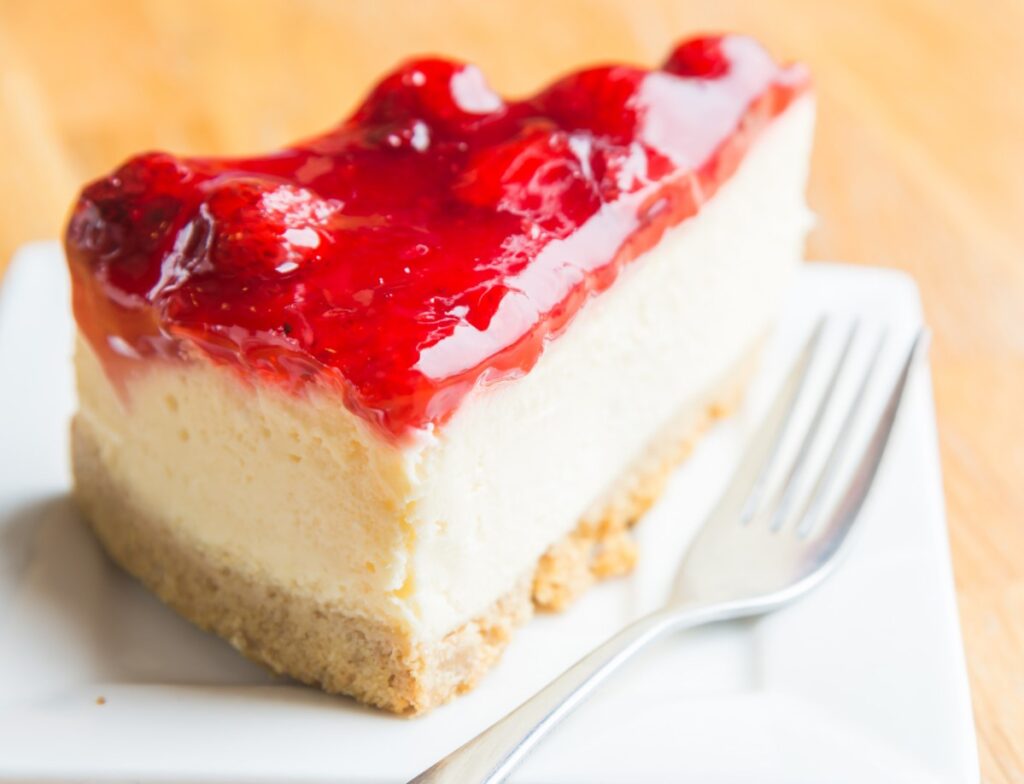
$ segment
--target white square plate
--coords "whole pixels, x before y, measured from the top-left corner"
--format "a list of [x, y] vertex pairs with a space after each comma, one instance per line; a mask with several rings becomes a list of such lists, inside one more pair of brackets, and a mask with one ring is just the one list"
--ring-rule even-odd
[[[606, 636], [660, 600], [679, 554], [720, 490], [764, 402], [812, 321], [820, 314], [859, 315], [871, 331], [887, 324], [892, 341], [885, 368], [891, 371], [922, 315], [915, 285], [899, 273], [834, 265], [810, 265], [803, 272], [743, 413], [717, 428], [674, 478], [666, 495], [639, 527], [641, 559], [636, 575], [599, 586], [563, 615], [538, 618], [516, 637], [501, 663], [474, 692], [416, 721], [392, 717], [274, 678], [234, 653], [226, 644], [191, 627], [107, 562], [77, 517], [68, 495], [67, 421], [74, 407], [67, 280], [57, 244], [28, 245], [14, 260], [0, 299], [0, 778], [21, 780], [403, 782], [500, 716]], [[513, 778], [520, 782], [976, 782], [977, 760], [946, 538], [932, 399], [927, 367], [919, 367], [849, 559], [837, 575], [806, 600], [771, 617], [678, 635], [641, 657], [552, 735]]]

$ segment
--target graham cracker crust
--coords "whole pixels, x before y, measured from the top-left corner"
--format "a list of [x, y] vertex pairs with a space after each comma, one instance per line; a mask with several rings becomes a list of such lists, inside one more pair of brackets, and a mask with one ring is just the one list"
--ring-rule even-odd
[[76, 499], [94, 532], [112, 559], [179, 613], [201, 628], [218, 634], [246, 656], [277, 673], [403, 715], [423, 713], [471, 689], [500, 657], [515, 630], [532, 616], [534, 609], [560, 610], [598, 580], [630, 572], [637, 559], [637, 548], [628, 530], [659, 497], [673, 468], [686, 457], [709, 426], [737, 406], [755, 364], [756, 351], [732, 370], [709, 399], [690, 406], [667, 426], [643, 456], [582, 519], [576, 529], [542, 555], [535, 570], [481, 615], [432, 644], [415, 643], [374, 621], [346, 614], [313, 598], [275, 587], [253, 575], [241, 573], [212, 554], [198, 549], [169, 527], [134, 506], [129, 492], [115, 485], [104, 468], [92, 435], [77, 417], [72, 426], [72, 455]]

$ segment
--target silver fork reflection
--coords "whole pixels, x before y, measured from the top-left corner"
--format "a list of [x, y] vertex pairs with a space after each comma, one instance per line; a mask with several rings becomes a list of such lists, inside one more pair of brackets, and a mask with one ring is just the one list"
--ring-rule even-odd
[[885, 341], [880, 339], [846, 410], [830, 450], [802, 504], [797, 504], [814, 442], [847, 361], [856, 326], [851, 331], [805, 433], [776, 490], [766, 498], [769, 485], [780, 464], [783, 443], [821, 339], [824, 322], [817, 323], [722, 496], [682, 559], [670, 597], [663, 607], [633, 623], [580, 660], [519, 707], [410, 782], [414, 784], [496, 784], [504, 780], [532, 748], [602, 682], [643, 647], [669, 633], [717, 621], [763, 614], [793, 601], [821, 582], [835, 567], [875, 477], [891, 433], [913, 363], [927, 338], [923, 330], [916, 335], [865, 446], [860, 453], [835, 503], [825, 508], [852, 440], [852, 433]]

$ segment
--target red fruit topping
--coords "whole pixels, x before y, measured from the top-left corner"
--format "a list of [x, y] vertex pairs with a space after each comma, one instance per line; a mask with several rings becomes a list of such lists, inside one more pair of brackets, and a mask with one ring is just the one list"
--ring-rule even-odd
[[348, 406], [392, 438], [444, 422], [474, 386], [527, 372], [590, 296], [611, 286], [621, 267], [655, 244], [667, 228], [694, 215], [734, 171], [757, 133], [808, 87], [801, 67], [780, 67], [752, 40], [730, 35], [683, 42], [658, 71], [622, 66], [592, 68], [563, 78], [528, 100], [506, 103], [488, 87], [477, 68], [436, 58], [411, 61], [383, 80], [347, 122], [331, 132], [266, 157], [231, 159], [178, 158], [156, 153], [138, 157], [83, 190], [65, 237], [79, 326], [117, 380], [151, 356], [179, 360], [200, 355], [267, 382], [298, 389], [311, 380], [340, 389]]
[[467, 133], [501, 116], [505, 105], [501, 97], [492, 91], [478, 68], [442, 59], [422, 59], [409, 62], [381, 82], [372, 92], [348, 123], [352, 127], [368, 128], [383, 126], [391, 122], [401, 123], [411, 117], [417, 117], [428, 125], [452, 134]]
[[731, 62], [722, 46], [723, 39], [715, 36], [690, 39], [680, 44], [672, 53], [663, 65], [663, 70], [676, 75], [707, 79], [719, 78], [728, 74]]

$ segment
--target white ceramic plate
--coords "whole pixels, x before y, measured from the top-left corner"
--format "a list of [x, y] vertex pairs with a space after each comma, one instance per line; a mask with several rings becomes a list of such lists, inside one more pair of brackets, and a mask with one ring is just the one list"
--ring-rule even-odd
[[[396, 719], [273, 677], [173, 614], [107, 562], [77, 517], [68, 496], [67, 421], [73, 409], [68, 291], [59, 247], [50, 243], [29, 246], [17, 255], [0, 296], [0, 778], [23, 780], [266, 781], [403, 782], [500, 716], [596, 643], [660, 600], [684, 544], [713, 502], [780, 373], [817, 314], [860, 315], [866, 327], [860, 358], [884, 324], [893, 342], [883, 369], [890, 374], [922, 314], [915, 285], [897, 272], [815, 264], [803, 272], [745, 410], [710, 434], [639, 528], [641, 559], [636, 575], [599, 586], [563, 615], [538, 618], [515, 638], [503, 661], [474, 692], [418, 720]], [[680, 635], [645, 654], [551, 736], [514, 777], [518, 782], [977, 782], [976, 752], [946, 538], [930, 381], [924, 366], [917, 371], [850, 559], [836, 576], [803, 602], [768, 618]], [[842, 330], [827, 333], [834, 346]]]

